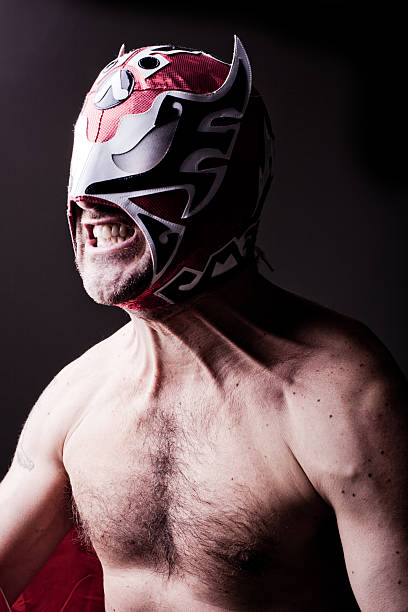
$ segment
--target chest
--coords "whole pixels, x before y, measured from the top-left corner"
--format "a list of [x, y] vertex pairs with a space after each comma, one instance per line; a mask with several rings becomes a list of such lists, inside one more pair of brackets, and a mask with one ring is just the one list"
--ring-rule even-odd
[[[64, 460], [71, 482], [76, 517], [84, 539], [90, 541], [103, 562], [124, 566], [147, 566], [165, 576], [192, 576], [209, 587], [216, 577], [223, 589], [237, 590], [237, 584], [248, 578], [256, 590], [257, 582], [284, 563], [285, 556], [291, 557], [293, 547], [308, 539], [313, 526], [298, 502], [290, 474], [293, 467], [272, 405], [267, 412], [254, 393], [227, 393], [197, 379], [194, 385], [146, 398], [117, 386], [95, 395], [91, 406], [66, 443]], [[296, 524], [296, 544], [290, 537]]]

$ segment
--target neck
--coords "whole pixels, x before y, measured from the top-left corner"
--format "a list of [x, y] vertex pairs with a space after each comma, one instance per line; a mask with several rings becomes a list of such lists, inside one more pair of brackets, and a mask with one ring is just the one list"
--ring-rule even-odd
[[135, 367], [140, 367], [140, 363], [149, 363], [147, 371], [151, 373], [158, 390], [160, 388], [163, 372], [185, 372], [189, 365], [200, 363], [217, 384], [222, 380], [225, 372], [241, 367], [244, 362], [260, 363], [264, 368], [265, 356], [264, 351], [265, 335], [275, 315], [271, 311], [271, 304], [275, 305], [280, 289], [258, 274], [257, 266], [246, 268], [217, 288], [159, 313], [142, 316], [130, 311], [131, 323], [128, 329], [131, 333]]
[[266, 282], [258, 273], [256, 264], [252, 264], [242, 269], [216, 288], [179, 304], [171, 305], [162, 309], [143, 311], [127, 310], [135, 329], [147, 326], [156, 334], [174, 335], [182, 339], [185, 334], [189, 332], [193, 320], [205, 320], [214, 327], [223, 326], [226, 322], [245, 318], [250, 320], [255, 317], [259, 304], [256, 298], [261, 285]]

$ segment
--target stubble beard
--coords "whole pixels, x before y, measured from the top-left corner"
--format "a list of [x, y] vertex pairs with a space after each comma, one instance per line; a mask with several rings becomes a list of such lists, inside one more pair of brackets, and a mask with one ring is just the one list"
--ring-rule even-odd
[[[105, 305], [118, 305], [134, 299], [150, 286], [153, 275], [153, 269], [151, 253], [145, 237], [132, 219], [127, 219], [125, 213], [105, 204], [96, 204], [92, 202], [85, 208], [78, 206], [74, 208], [75, 214], [75, 236], [76, 250], [75, 263], [82, 280], [85, 291], [95, 302]], [[98, 249], [98, 245], [90, 246], [90, 237], [85, 225], [97, 222], [105, 216], [117, 219], [116, 226], [123, 222], [134, 228], [134, 237], [130, 244], [126, 245], [119, 249], [115, 248], [117, 244], [113, 244], [113, 250], [106, 250]]]
[[96, 303], [106, 305], [116, 305], [124, 303], [136, 298], [150, 285], [153, 273], [150, 251], [147, 249], [139, 259], [135, 254], [134, 259], [129, 260], [129, 256], [123, 257], [116, 255], [113, 262], [110, 255], [98, 254], [97, 262], [88, 260], [86, 256], [82, 261], [77, 257], [76, 266], [81, 277], [85, 291]]

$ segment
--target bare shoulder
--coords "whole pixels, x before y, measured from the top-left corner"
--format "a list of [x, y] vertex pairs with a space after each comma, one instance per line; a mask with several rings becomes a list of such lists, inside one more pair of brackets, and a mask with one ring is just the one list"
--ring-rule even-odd
[[112, 362], [116, 362], [129, 334], [128, 326], [124, 326], [112, 335], [89, 349], [79, 357], [65, 366], [45, 388], [31, 411], [23, 429], [22, 435], [26, 441], [27, 436], [36, 437], [52, 441], [53, 449], [57, 445], [61, 452], [67, 433], [81, 416], [87, 405], [89, 399], [106, 378], [106, 371], [112, 368]]
[[309, 307], [309, 316], [298, 322], [294, 337], [304, 349], [297, 373], [298, 384], [328, 393], [340, 404], [352, 410], [358, 403], [351, 401], [358, 394], [375, 384], [379, 386], [392, 384], [403, 388], [405, 382], [403, 374], [388, 349], [376, 335], [362, 322], [312, 303]]
[[371, 483], [379, 477], [382, 484], [395, 482], [399, 477], [401, 463], [408, 460], [408, 392], [405, 378], [389, 351], [370, 329], [360, 322], [306, 301], [300, 304], [294, 295], [294, 311], [306, 313], [301, 316], [294, 316], [293, 335], [300, 354], [292, 381], [287, 390], [287, 437], [289, 445], [305, 473], [320, 494], [333, 505], [348, 491], [351, 496], [358, 494], [352, 488], [358, 488], [358, 482]]
[[389, 352], [379, 339], [364, 324], [283, 292], [280, 303], [286, 306], [281, 309], [282, 321], [279, 338], [285, 338], [294, 355], [290, 378], [286, 380], [285, 391], [286, 404], [283, 417], [285, 440], [305, 477], [335, 514], [349, 578], [361, 610], [405, 610], [408, 594], [407, 574], [408, 560], [408, 469], [408, 392], [405, 378]]
[[125, 348], [130, 334], [130, 325], [127, 324], [108, 337], [94, 345], [77, 358], [65, 366], [55, 377], [49, 386], [46, 390], [47, 394], [51, 393], [56, 394], [64, 394], [69, 391], [71, 395], [77, 388], [83, 390], [84, 386], [91, 388], [99, 383], [106, 376], [106, 372], [111, 369], [112, 362], [116, 362]]
[[395, 380], [404, 385], [404, 377], [389, 351], [375, 334], [364, 323], [275, 286], [268, 302], [272, 304], [274, 324], [270, 331], [297, 348], [296, 384], [314, 389], [330, 389], [331, 393], [338, 391], [343, 398], [346, 390], [355, 391], [368, 381]]

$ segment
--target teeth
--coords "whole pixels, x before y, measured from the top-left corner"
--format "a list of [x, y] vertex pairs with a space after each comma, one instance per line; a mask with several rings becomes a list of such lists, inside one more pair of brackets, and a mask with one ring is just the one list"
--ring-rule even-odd
[[96, 246], [105, 246], [124, 242], [129, 236], [133, 235], [133, 230], [125, 225], [121, 224], [100, 224], [93, 227], [93, 235], [97, 240]]
[[107, 225], [103, 225], [102, 228], [101, 237], [107, 239], [107, 238], [111, 238], [112, 235], [111, 230], [111, 226]]

